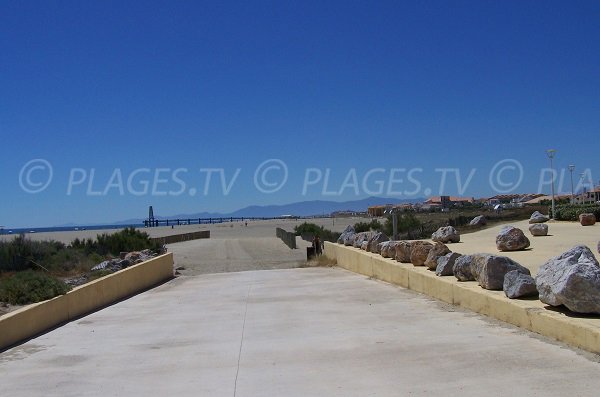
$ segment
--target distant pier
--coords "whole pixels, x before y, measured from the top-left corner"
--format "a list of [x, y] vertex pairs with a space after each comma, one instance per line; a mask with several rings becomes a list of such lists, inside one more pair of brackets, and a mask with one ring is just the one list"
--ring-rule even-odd
[[144, 226], [149, 227], [191, 225], [212, 224], [216, 224], [230, 222], [239, 222], [263, 220], [296, 220], [305, 219], [326, 218], [329, 216], [312, 216], [308, 217], [294, 216], [281, 216], [279, 217], [225, 217], [203, 218], [172, 219], [150, 219], [144, 220]]

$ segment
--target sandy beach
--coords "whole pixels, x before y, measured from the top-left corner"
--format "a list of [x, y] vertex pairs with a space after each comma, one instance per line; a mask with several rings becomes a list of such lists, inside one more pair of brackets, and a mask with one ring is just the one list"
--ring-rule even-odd
[[[275, 220], [263, 220], [249, 221], [247, 226], [242, 222], [230, 222], [215, 224], [189, 225], [172, 226], [164, 226], [149, 228], [139, 227], [138, 229], [146, 232], [152, 237], [161, 237], [203, 230], [211, 230], [211, 238], [234, 238], [257, 237], [275, 237], [275, 228], [279, 227], [292, 232], [294, 227], [304, 222], [314, 223], [331, 230], [340, 232], [348, 225], [367, 220], [364, 218], [316, 218], [295, 220], [291, 219]], [[34, 241], [55, 240], [68, 244], [76, 238], [82, 239], [93, 238], [102, 233], [115, 233], [121, 229], [106, 229], [104, 230], [80, 230], [34, 233], [27, 233], [27, 237]], [[0, 240], [9, 240], [14, 238], [15, 234], [2, 234]]]
[[[549, 231], [548, 236], [540, 237], [533, 237], [528, 230], [529, 225], [528, 220], [497, 225], [477, 232], [461, 235], [461, 242], [454, 244], [447, 244], [450, 250], [463, 254], [486, 253], [507, 256], [530, 269], [532, 275], [536, 275], [539, 267], [549, 259], [559, 255], [577, 245], [587, 245], [595, 254], [600, 261], [600, 255], [597, 250], [597, 245], [600, 238], [600, 224], [583, 227], [577, 222], [562, 222], [548, 221]], [[501, 228], [507, 225], [512, 225], [522, 230], [532, 243], [526, 251], [501, 252], [496, 249], [495, 239]]]
[[[207, 240], [197, 240], [168, 245], [168, 249], [175, 254], [176, 267], [186, 267], [180, 273], [190, 275], [195, 274], [298, 267], [306, 262], [306, 247], [310, 244], [297, 237], [298, 250], [291, 250], [275, 237], [275, 229], [279, 227], [292, 232], [294, 227], [306, 221], [340, 232], [347, 226], [367, 219], [365, 218], [321, 218], [308, 220], [281, 220], [249, 221], [247, 226], [242, 222], [238, 222], [204, 225], [184, 225], [172, 227], [140, 228], [152, 237], [159, 237], [201, 230], [210, 230], [211, 238]], [[495, 225], [477, 232], [462, 235], [460, 243], [448, 245], [451, 250], [462, 254], [487, 253], [507, 256], [529, 268], [534, 276], [542, 264], [549, 259], [562, 253], [576, 245], [586, 245], [600, 258], [596, 248], [600, 237], [600, 224], [584, 227], [576, 222], [549, 222], [549, 235], [544, 237], [532, 237], [528, 230], [529, 222], [525, 220], [516, 222]], [[495, 245], [495, 238], [502, 227], [509, 224], [522, 229], [531, 242], [530, 248], [524, 251], [508, 252], [499, 252]], [[102, 233], [115, 233], [117, 229], [107, 230], [85, 230], [28, 234], [32, 240], [56, 240], [67, 244], [76, 238], [93, 238]], [[1, 239], [12, 239], [13, 235], [2, 235]]]
[[[291, 250], [279, 239], [275, 237], [275, 229], [279, 227], [292, 232], [294, 227], [306, 221], [317, 224], [331, 230], [342, 231], [347, 225], [366, 220], [362, 218], [321, 218], [306, 220], [264, 220], [243, 222], [232, 222], [204, 225], [185, 225], [170, 227], [140, 228], [152, 237], [160, 237], [202, 230], [210, 230], [211, 238], [167, 245], [168, 251], [174, 253], [175, 266], [181, 275], [195, 275], [199, 274], [292, 268], [300, 267], [306, 264], [306, 249], [310, 244], [297, 237], [297, 249]], [[106, 230], [80, 230], [27, 234], [28, 238], [38, 241], [55, 240], [68, 244], [76, 238], [94, 238], [99, 234], [116, 232], [120, 229], [110, 229]], [[14, 235], [2, 235], [2, 239], [13, 239]]]

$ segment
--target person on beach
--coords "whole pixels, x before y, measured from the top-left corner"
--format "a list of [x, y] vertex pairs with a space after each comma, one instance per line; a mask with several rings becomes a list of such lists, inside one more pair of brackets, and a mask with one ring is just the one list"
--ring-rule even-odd
[[322, 251], [322, 247], [321, 242], [318, 235], [314, 237], [312, 244], [314, 251], [317, 256], [321, 255]]

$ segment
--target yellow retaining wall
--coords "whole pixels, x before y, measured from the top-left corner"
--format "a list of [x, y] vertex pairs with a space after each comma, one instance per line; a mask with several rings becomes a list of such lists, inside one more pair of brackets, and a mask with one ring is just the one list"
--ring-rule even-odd
[[52, 328], [156, 285], [173, 277], [173, 253], [168, 253], [109, 275], [75, 288], [64, 295], [56, 297], [50, 300], [30, 305], [4, 315], [0, 317], [0, 350], [4, 349], [21, 341], [39, 334]]
[[475, 282], [460, 282], [454, 277], [441, 277], [424, 267], [416, 267], [411, 264], [405, 264], [351, 247], [325, 242], [324, 254], [331, 259], [336, 259], [339, 267], [428, 295], [441, 301], [483, 314], [594, 353], [600, 353], [600, 319], [596, 316], [581, 316], [563, 311], [550, 309], [538, 299], [508, 299], [502, 291], [492, 291], [483, 289]]

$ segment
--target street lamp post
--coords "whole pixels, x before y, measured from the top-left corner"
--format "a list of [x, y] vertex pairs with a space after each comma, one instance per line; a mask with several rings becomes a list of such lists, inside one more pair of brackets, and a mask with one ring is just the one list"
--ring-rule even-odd
[[582, 186], [581, 202], [579, 203], [584, 204], [585, 204], [585, 196], [586, 190], [584, 182], [585, 173], [581, 173], [580, 176], [580, 183]]
[[390, 214], [392, 218], [392, 240], [396, 241], [398, 237], [397, 222], [398, 218], [397, 217], [398, 208], [392, 208], [384, 211], [384, 214]]
[[550, 167], [552, 171], [551, 191], [552, 195], [552, 219], [555, 219], [555, 200], [554, 179], [553, 158], [555, 157], [556, 151], [555, 149], [548, 149], [546, 152], [548, 157], [550, 160]]
[[575, 165], [572, 165], [572, 164], [568, 166], [569, 171], [570, 171], [571, 189], [571, 204], [574, 204], [574, 193], [573, 176], [573, 172], [575, 169]]

